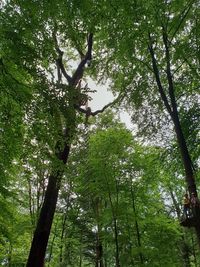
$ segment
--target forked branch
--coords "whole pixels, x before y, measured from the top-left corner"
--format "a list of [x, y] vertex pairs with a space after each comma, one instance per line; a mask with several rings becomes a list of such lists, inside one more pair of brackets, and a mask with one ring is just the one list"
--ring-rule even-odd
[[81, 79], [83, 75], [84, 69], [85, 66], [88, 61], [91, 61], [92, 57], [92, 53], [93, 39], [93, 33], [90, 33], [88, 37], [87, 51], [84, 57], [83, 57], [76, 70], [72, 77], [72, 80], [71, 85], [76, 86], [76, 85], [80, 79]]
[[58, 58], [57, 58], [56, 62], [58, 69], [58, 74], [60, 69], [61, 71], [61, 72], [64, 76], [68, 82], [69, 85], [75, 87], [78, 83], [81, 78], [82, 78], [84, 70], [84, 68], [87, 62], [91, 61], [92, 57], [93, 36], [93, 33], [90, 33], [88, 37], [87, 47], [87, 51], [85, 55], [80, 50], [78, 51], [81, 56], [81, 61], [79, 64], [72, 77], [69, 75], [67, 73], [63, 63], [63, 51], [59, 48], [58, 41], [56, 35], [56, 31], [54, 31], [53, 34], [53, 38], [55, 43], [55, 47], [58, 54]]
[[[65, 77], [69, 84], [71, 83], [72, 79], [70, 75], [68, 75], [63, 64], [63, 56], [64, 52], [59, 48], [58, 41], [56, 35], [56, 31], [54, 31], [53, 34], [53, 38], [55, 43], [55, 47], [58, 54], [58, 59], [57, 57], [56, 63], [58, 71], [58, 79], [60, 83], [61, 75], [62, 72], [63, 75]], [[61, 72], [60, 74], [60, 70]]]

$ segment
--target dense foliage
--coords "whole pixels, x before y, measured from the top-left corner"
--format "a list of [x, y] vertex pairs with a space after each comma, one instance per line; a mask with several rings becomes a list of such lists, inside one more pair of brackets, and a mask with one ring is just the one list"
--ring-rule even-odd
[[[199, 183], [199, 162], [200, 142], [199, 127], [200, 115], [199, 102], [200, 8], [199, 1], [175, 0], [171, 1], [157, 0], [142, 1], [68, 0], [41, 1], [29, 0], [9, 0], [1, 2], [0, 25], [0, 220], [0, 265], [5, 266], [28, 266], [41, 267], [32, 262], [34, 247], [38, 240], [43, 244], [43, 238], [37, 239], [50, 227], [45, 237], [48, 244], [43, 246], [45, 254], [45, 266], [74, 266], [116, 267], [141, 266], [174, 266], [196, 267], [200, 265], [199, 247], [200, 239], [198, 230], [183, 228], [179, 223], [183, 216], [182, 207], [182, 197], [187, 190], [197, 192]], [[96, 111], [89, 108], [92, 98], [95, 94], [94, 84], [110, 89], [116, 98], [113, 102]], [[129, 130], [119, 119], [121, 110], [125, 110], [131, 115], [134, 131]], [[53, 198], [48, 202], [49, 194]], [[42, 219], [45, 226], [42, 230]]]

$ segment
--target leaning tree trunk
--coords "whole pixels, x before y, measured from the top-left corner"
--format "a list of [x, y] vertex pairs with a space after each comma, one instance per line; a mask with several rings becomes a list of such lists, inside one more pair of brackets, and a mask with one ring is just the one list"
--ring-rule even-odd
[[[48, 242], [49, 237], [52, 224], [57, 202], [61, 179], [62, 175], [63, 175], [63, 171], [59, 170], [54, 170], [49, 177], [47, 188], [45, 195], [44, 202], [42, 206], [41, 210], [36, 229], [34, 235], [28, 260], [27, 267], [40, 267], [44, 266], [44, 262], [46, 249]], [[61, 161], [64, 165], [67, 162], [70, 149], [70, 146], [66, 143], [64, 147], [57, 155], [57, 159]]]
[[[170, 42], [168, 38], [167, 29], [163, 26], [162, 30], [163, 32], [163, 42], [165, 49], [166, 71], [168, 85], [168, 94], [166, 94], [166, 91], [163, 86], [160, 76], [159, 68], [155, 54], [155, 49], [153, 46], [153, 39], [149, 33], [149, 44], [148, 46], [152, 61], [153, 70], [155, 77], [159, 93], [162, 100], [171, 118], [174, 125], [178, 145], [180, 150], [182, 161], [184, 167], [185, 173], [185, 178], [189, 193], [191, 194], [194, 193], [196, 197], [198, 196], [196, 188], [195, 180], [192, 166], [192, 162], [190, 156], [187, 145], [180, 122], [174, 90], [174, 82], [172, 73], [171, 69], [170, 48]], [[200, 246], [200, 207], [196, 205], [195, 210], [195, 220], [194, 225], [196, 232], [197, 237], [199, 246]]]
[[[173, 122], [174, 122], [177, 139], [179, 146], [185, 171], [185, 177], [188, 188], [188, 190], [191, 197], [191, 195], [193, 192], [197, 198], [198, 194], [196, 188], [195, 180], [192, 165], [192, 163], [187, 146], [186, 141], [183, 134], [178, 115], [178, 113], [177, 111], [174, 115]], [[196, 207], [195, 205], [195, 224], [194, 226], [196, 233], [199, 246], [200, 246], [200, 208], [198, 204]]]

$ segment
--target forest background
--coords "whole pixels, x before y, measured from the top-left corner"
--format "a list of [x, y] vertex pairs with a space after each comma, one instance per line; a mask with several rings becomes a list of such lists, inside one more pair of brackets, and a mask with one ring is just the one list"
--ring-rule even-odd
[[[10, 0], [1, 2], [0, 31], [0, 180], [0, 265], [5, 266], [49, 267], [60, 266], [82, 267], [91, 266], [99, 267], [158, 266], [174, 266], [196, 267], [200, 266], [200, 206], [191, 211], [189, 220], [183, 216], [182, 198], [185, 193], [198, 197], [200, 144], [199, 123], [200, 112], [199, 103], [200, 47], [200, 1], [172, 0], [127, 1], [59, 0], [50, 1], [28, 0]], [[113, 95], [115, 100], [96, 110], [90, 108], [90, 104], [95, 91], [101, 92], [106, 87]], [[134, 127], [133, 132], [120, 120], [121, 111], [129, 113]]]

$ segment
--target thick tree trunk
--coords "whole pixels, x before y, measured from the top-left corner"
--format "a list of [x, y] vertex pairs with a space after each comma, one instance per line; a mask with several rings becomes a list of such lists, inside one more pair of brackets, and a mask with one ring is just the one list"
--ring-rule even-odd
[[[32, 242], [31, 248], [27, 264], [27, 267], [43, 267], [44, 265], [45, 254], [47, 246], [51, 228], [56, 207], [60, 185], [61, 179], [64, 171], [57, 170], [52, 172], [52, 173], [49, 177], [47, 188], [45, 195], [44, 202], [42, 206], [40, 214], [37, 225]], [[56, 154], [57, 158], [63, 163], [66, 164], [68, 158], [70, 147], [66, 144], [64, 148]]]
[[[188, 188], [188, 190], [190, 194], [194, 193], [196, 197], [198, 196], [197, 189], [196, 191], [196, 186], [194, 176], [192, 165], [192, 163], [187, 146], [186, 141], [184, 137], [179, 119], [177, 109], [175, 103], [174, 105], [174, 109], [173, 116], [172, 118], [174, 123], [176, 135], [180, 150], [185, 171], [185, 177]], [[196, 233], [199, 246], [200, 246], [200, 207], [198, 204], [195, 208], [195, 211], [193, 211], [195, 218], [195, 225], [194, 225]]]
[[[49, 237], [57, 202], [60, 185], [63, 173], [62, 166], [61, 169], [58, 167], [52, 173], [49, 177], [47, 188], [44, 199], [37, 225], [34, 235], [30, 252], [27, 264], [27, 267], [40, 267], [44, 266], [44, 261], [46, 249], [48, 242]], [[88, 48], [86, 54], [82, 53], [83, 57], [72, 77], [70, 77], [67, 73], [63, 63], [63, 52], [59, 47], [58, 40], [57, 42], [56, 31], [53, 34], [53, 39], [58, 56], [56, 63], [59, 72], [58, 79], [59, 84], [61, 77], [61, 73], [66, 79], [68, 83], [70, 89], [69, 100], [69, 108], [72, 109], [68, 118], [68, 123], [70, 127], [70, 131], [66, 129], [65, 135], [60, 138], [56, 145], [56, 156], [58, 160], [62, 163], [66, 164], [68, 158], [70, 147], [69, 143], [68, 143], [71, 138], [71, 133], [73, 132], [76, 119], [75, 112], [75, 108], [77, 108], [87, 115], [87, 111], [79, 108], [81, 107], [75, 103], [76, 98], [74, 99], [76, 95], [77, 90], [77, 85], [81, 79], [83, 75], [85, 66], [88, 61], [92, 59], [93, 34], [91, 32], [88, 36]], [[93, 116], [99, 113], [98, 110]]]
[[55, 227], [53, 236], [50, 246], [49, 244], [50, 249], [49, 247], [48, 263], [48, 267], [52, 266], [51, 265], [51, 261], [54, 247], [54, 243], [57, 235], [57, 232], [58, 220], [55, 225]]
[[180, 149], [182, 160], [184, 167], [186, 176], [186, 180], [188, 187], [188, 189], [191, 196], [191, 193], [195, 193], [197, 196], [196, 186], [193, 172], [191, 159], [189, 154], [187, 146], [182, 130], [178, 115], [177, 108], [174, 103], [174, 109], [172, 118], [173, 120], [176, 134], [178, 143]]

